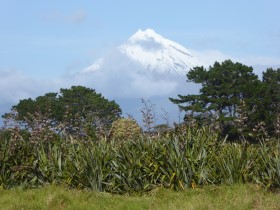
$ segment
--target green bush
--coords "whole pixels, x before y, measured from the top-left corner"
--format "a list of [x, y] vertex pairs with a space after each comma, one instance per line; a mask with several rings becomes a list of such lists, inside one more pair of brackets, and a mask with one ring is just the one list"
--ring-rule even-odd
[[[146, 192], [158, 186], [178, 190], [203, 186], [211, 184], [255, 183], [267, 189], [280, 189], [280, 145], [279, 140], [269, 140], [260, 144], [238, 143], [232, 143], [220, 139], [218, 135], [209, 128], [205, 127], [200, 128], [186, 125], [153, 139], [146, 135], [141, 135], [141, 131], [136, 127], [134, 137], [131, 133], [125, 134], [127, 124], [119, 123], [121, 127], [115, 127], [118, 135], [114, 137], [116, 141], [103, 139], [88, 141], [74, 141], [62, 138], [57, 138], [51, 141], [39, 141], [32, 145], [28, 139], [0, 139], [0, 187], [7, 188], [19, 186], [32, 188], [53, 183], [65, 185], [74, 188], [117, 193]], [[121, 146], [116, 139], [121, 140]], [[135, 139], [134, 142], [128, 139]], [[123, 120], [119, 122], [129, 122]]]
[[141, 129], [140, 127], [135, 120], [131, 119], [121, 118], [123, 119], [119, 119], [113, 122], [110, 132], [110, 136], [109, 134], [110, 139], [115, 139], [119, 141], [123, 141], [127, 140], [138, 139], [141, 135]]

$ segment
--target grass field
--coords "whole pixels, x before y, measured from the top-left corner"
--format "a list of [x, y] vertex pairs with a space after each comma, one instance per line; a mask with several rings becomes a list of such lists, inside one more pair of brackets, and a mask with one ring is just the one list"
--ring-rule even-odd
[[42, 188], [29, 190], [15, 189], [0, 191], [0, 208], [5, 210], [12, 209], [85, 209], [94, 209], [98, 210], [111, 209], [119, 209], [123, 210], [128, 209], [149, 209], [153, 210], [176, 209], [247, 209], [280, 209], [280, 193], [275, 193], [267, 192], [255, 185], [235, 185], [231, 186], [207, 186], [201, 189], [188, 189], [184, 191], [177, 192], [170, 190], [157, 188], [145, 195], [114, 195], [106, 193], [99, 193], [90, 191], [66, 190], [66, 188], [57, 186], [50, 186]]

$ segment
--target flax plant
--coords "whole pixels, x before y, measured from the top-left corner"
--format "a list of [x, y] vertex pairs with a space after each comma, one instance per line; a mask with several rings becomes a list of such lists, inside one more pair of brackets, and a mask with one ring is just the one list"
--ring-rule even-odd
[[217, 171], [217, 175], [216, 179], [219, 180], [221, 184], [237, 184], [251, 182], [254, 177], [254, 173], [255, 161], [258, 155], [256, 148], [252, 145], [245, 142], [239, 143], [231, 143], [225, 142], [221, 148], [221, 150], [217, 156], [215, 162]]
[[280, 187], [280, 143], [279, 139], [277, 140], [273, 140], [266, 142], [262, 141], [259, 146], [257, 150], [258, 155], [256, 161], [256, 169], [254, 178], [256, 183], [267, 189], [279, 189]]
[[187, 188], [195, 188], [213, 184], [255, 183], [268, 189], [280, 189], [280, 145], [279, 140], [270, 139], [257, 144], [250, 144], [245, 141], [238, 143], [229, 142], [225, 139], [220, 139], [219, 134], [215, 132], [209, 127], [198, 127], [194, 125], [178, 125], [172, 130], [153, 138], [148, 135], [141, 135], [137, 137], [121, 139], [121, 145], [119, 137], [108, 140], [104, 138], [82, 141], [72, 141], [70, 137], [56, 137], [50, 141], [38, 138], [35, 145], [28, 136], [15, 139], [14, 136], [21, 134], [15, 130], [16, 134], [9, 135], [10, 137], [1, 137], [0, 146], [0, 186], [7, 188], [19, 186], [30, 188], [52, 184], [61, 184], [73, 188], [122, 194], [136, 192], [141, 193], [149, 191], [159, 186], [176, 190], [183, 190]]

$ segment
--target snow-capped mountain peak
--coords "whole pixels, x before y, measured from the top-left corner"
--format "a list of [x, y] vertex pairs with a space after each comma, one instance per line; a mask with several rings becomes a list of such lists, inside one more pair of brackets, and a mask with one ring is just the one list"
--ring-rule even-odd
[[152, 29], [148, 29], [144, 31], [139, 30], [133, 35], [123, 44], [118, 49], [124, 54], [135, 61], [136, 61], [143, 65], [143, 67], [149, 70], [160, 73], [168, 72], [172, 73], [176, 73], [181, 75], [185, 75], [188, 70], [193, 67], [199, 65], [199, 62], [191, 55], [190, 51], [185, 48], [177, 43], [173, 41], [169, 40], [158, 34]]
[[137, 41], [141, 40], [145, 40], [154, 39], [154, 41], [160, 42], [162, 42], [160, 41], [165, 39], [160, 35], [156, 33], [153, 29], [152, 29], [149, 28], [144, 31], [140, 29], [133, 35], [130, 37], [128, 41], [132, 42], [137, 43]]
[[[128, 61], [132, 61], [142, 67], [143, 71], [156, 73], [161, 74], [169, 73], [170, 74], [184, 76], [184, 78], [189, 69], [194, 67], [200, 65], [196, 58], [192, 56], [189, 50], [179, 44], [164, 37], [158, 34], [152, 29], [148, 29], [144, 30], [144, 31], [140, 29], [133, 35], [124, 43], [117, 48], [117, 53], [125, 57]], [[108, 59], [104, 58], [98, 60], [92, 65], [84, 69], [82, 72], [95, 72], [102, 68], [102, 66], [106, 63]]]

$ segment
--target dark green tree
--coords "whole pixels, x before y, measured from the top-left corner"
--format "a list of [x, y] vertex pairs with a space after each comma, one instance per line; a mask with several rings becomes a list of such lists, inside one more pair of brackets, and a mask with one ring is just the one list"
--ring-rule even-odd
[[[17, 112], [14, 116], [14, 120], [20, 123], [21, 126], [25, 126], [28, 130], [34, 128], [34, 122], [37, 126], [38, 122], [42, 124], [47, 123], [50, 127], [57, 132], [63, 131], [72, 135], [93, 135], [98, 130], [102, 129], [109, 130], [112, 122], [119, 118], [121, 114], [121, 109], [115, 101], [110, 101], [106, 99], [100, 94], [96, 93], [95, 90], [81, 86], [73, 86], [69, 89], [60, 89], [60, 93], [48, 93], [43, 96], [40, 96], [33, 100], [31, 98], [22, 100], [16, 105], [11, 108]], [[7, 113], [1, 117], [8, 119], [10, 113]], [[39, 120], [39, 116], [45, 116], [40, 118], [42, 120]]]
[[272, 135], [276, 133], [278, 128], [277, 121], [278, 119], [279, 121], [280, 113], [280, 70], [279, 68], [275, 70], [271, 68], [269, 68], [263, 73], [261, 90], [260, 91], [259, 96], [259, 100], [257, 112], [257, 117], [259, 121], [263, 121], [265, 124], [269, 134]]
[[245, 102], [247, 110], [252, 110], [255, 106], [261, 82], [259, 81], [257, 76], [253, 72], [253, 68], [239, 63], [235, 63], [230, 60], [227, 60], [221, 63], [215, 62], [213, 66], [210, 66], [208, 70], [203, 67], [196, 67], [189, 71], [187, 75], [188, 80], [186, 81], [201, 84], [200, 94], [185, 95], [178, 95], [179, 99], [169, 98], [172, 102], [179, 105], [180, 109], [186, 111], [188, 116], [189, 114], [203, 124], [208, 123], [213, 125], [215, 123], [218, 130], [225, 135], [227, 134], [235, 137], [237, 131], [234, 125], [234, 120], [238, 115], [238, 106], [243, 102]]

